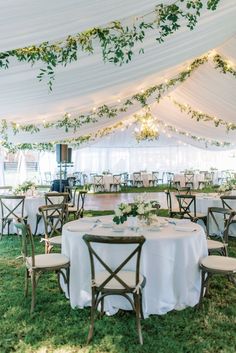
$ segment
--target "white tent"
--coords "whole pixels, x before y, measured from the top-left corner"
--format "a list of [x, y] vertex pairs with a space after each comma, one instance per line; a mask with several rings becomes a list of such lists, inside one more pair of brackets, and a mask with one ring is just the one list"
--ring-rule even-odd
[[[77, 62], [65, 67], [56, 67], [56, 78], [50, 93], [45, 81], [39, 83], [36, 77], [41, 67], [38, 63], [33, 68], [29, 64], [12, 61], [8, 69], [0, 71], [0, 118], [20, 124], [40, 124], [60, 119], [66, 112], [72, 115], [86, 113], [103, 104], [113, 105], [149, 87], [174, 77], [191, 63], [195, 58], [203, 55], [214, 49], [226, 60], [230, 60], [234, 67], [236, 60], [236, 27], [235, 23], [236, 7], [236, 0], [221, 0], [216, 11], [203, 11], [196, 28], [192, 32], [184, 25], [174, 34], [167, 38], [163, 44], [156, 44], [155, 31], [151, 31], [143, 44], [136, 48], [136, 54], [129, 64], [121, 66], [103, 62], [100, 48], [96, 47], [93, 55], [80, 54]], [[44, 41], [56, 41], [95, 26], [104, 26], [112, 20], [121, 20], [128, 24], [133, 22], [135, 16], [152, 11], [157, 1], [145, 0], [116, 1], [101, 0], [97, 1], [81, 0], [24, 1], [12, 0], [11, 4], [4, 2], [0, 5], [1, 15], [0, 29], [1, 33], [0, 44], [1, 52], [12, 49], [39, 44]], [[212, 122], [198, 122], [177, 108], [172, 99], [230, 123], [236, 123], [235, 109], [236, 105], [236, 84], [235, 77], [229, 73], [225, 74], [214, 68], [213, 62], [210, 60], [198, 68], [186, 81], [169, 90], [159, 103], [150, 102], [152, 113], [164, 122], [179, 130], [187, 132], [187, 137], [174, 132], [170, 134], [178, 140], [205, 148], [205, 143], [188, 137], [188, 133], [211, 140], [231, 142], [230, 148], [234, 148], [235, 134], [233, 130], [227, 133], [224, 126], [215, 127]], [[48, 129], [41, 128], [40, 132], [33, 134], [22, 132], [14, 135], [10, 128], [8, 132], [9, 141], [16, 143], [31, 142], [49, 142], [84, 135], [110, 125], [117, 121], [126, 120], [135, 113], [139, 113], [141, 105], [134, 105], [128, 111], [113, 119], [101, 118], [97, 122], [83, 125], [75, 134], [73, 130], [66, 132], [64, 128], [58, 129], [54, 128]], [[165, 143], [169, 145], [170, 139], [163, 138], [156, 144]], [[144, 54], [138, 54], [138, 49], [144, 47]], [[121, 142], [127, 137], [127, 133], [120, 137]], [[170, 0], [163, 0], [162, 3], [169, 4]]]

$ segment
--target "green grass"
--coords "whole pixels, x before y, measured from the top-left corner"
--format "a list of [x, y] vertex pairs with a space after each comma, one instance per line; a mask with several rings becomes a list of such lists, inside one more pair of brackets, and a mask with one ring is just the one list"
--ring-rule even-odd
[[[209, 298], [204, 298], [204, 303], [200, 312], [191, 307], [181, 311], [174, 311], [162, 316], [154, 315], [147, 319], [142, 321], [142, 327], [144, 342], [144, 346], [139, 346], [137, 337], [134, 314], [120, 311], [117, 315], [110, 317], [106, 316], [101, 319], [97, 319], [95, 325], [95, 335], [91, 344], [87, 347], [86, 340], [89, 326], [90, 308], [72, 310], [68, 300], [58, 290], [56, 278], [53, 274], [44, 275], [40, 278], [37, 290], [37, 301], [34, 315], [30, 317], [29, 313], [30, 305], [30, 298], [24, 298], [23, 293], [24, 269], [21, 259], [16, 258], [19, 254], [19, 240], [17, 236], [4, 236], [0, 244], [0, 353], [7, 353], [13, 352], [22, 353], [103, 353], [107, 352], [114, 353], [222, 353], [236, 353], [236, 288], [231, 282], [221, 277], [212, 278]], [[236, 239], [230, 239], [230, 254], [236, 257]], [[37, 237], [35, 240], [37, 252], [44, 252], [44, 247]], [[162, 215], [166, 215], [166, 211], [162, 211]], [[94, 215], [93, 211], [87, 213]], [[95, 215], [104, 214], [103, 212]]]

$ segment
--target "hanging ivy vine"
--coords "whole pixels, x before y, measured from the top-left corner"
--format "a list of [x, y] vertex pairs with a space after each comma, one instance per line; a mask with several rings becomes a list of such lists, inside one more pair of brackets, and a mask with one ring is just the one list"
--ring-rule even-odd
[[[21, 62], [25, 62], [33, 65], [37, 62], [44, 64], [37, 77], [41, 82], [46, 75], [48, 77], [48, 89], [52, 91], [52, 85], [55, 78], [55, 70], [58, 65], [65, 66], [79, 59], [79, 55], [83, 52], [90, 54], [94, 52], [94, 42], [99, 43], [102, 50], [102, 57], [105, 62], [109, 62], [120, 65], [131, 61], [134, 53], [136, 43], [142, 43], [150, 30], [157, 30], [156, 42], [162, 43], [166, 37], [172, 34], [180, 28], [182, 24], [182, 19], [186, 21], [187, 26], [191, 31], [196, 25], [199, 17], [204, 7], [209, 10], [215, 10], [220, 0], [209, 0], [206, 2], [202, 0], [177, 0], [168, 5], [159, 4], [149, 13], [136, 18], [132, 25], [125, 25], [118, 21], [114, 21], [105, 27], [95, 27], [72, 36], [71, 34], [64, 40], [52, 43], [46, 41], [37, 46], [33, 45], [27, 47], [11, 50], [4, 52], [0, 52], [0, 68], [4, 69], [8, 69], [13, 58]], [[145, 52], [141, 48], [140, 53]]]
[[197, 121], [202, 121], [209, 122], [209, 121], [213, 123], [215, 127], [222, 126], [226, 127], [226, 129], [227, 131], [234, 130], [236, 129], [236, 124], [234, 123], [228, 122], [222, 119], [215, 116], [210, 115], [202, 112], [198, 110], [193, 109], [190, 105], [181, 103], [173, 99], [170, 100], [179, 108], [181, 112], [184, 112], [188, 114], [191, 118], [191, 119], [195, 119]]

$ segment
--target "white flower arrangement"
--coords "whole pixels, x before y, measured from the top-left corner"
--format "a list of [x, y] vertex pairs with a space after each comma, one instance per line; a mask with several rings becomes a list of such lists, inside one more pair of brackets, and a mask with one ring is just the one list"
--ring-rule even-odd
[[222, 193], [233, 190], [233, 184], [229, 183], [225, 183], [227, 184], [223, 184], [219, 187], [218, 192], [221, 193]]
[[115, 210], [115, 215], [113, 219], [113, 221], [117, 224], [123, 223], [128, 220], [126, 219], [131, 216], [136, 217], [143, 218], [147, 220], [151, 218], [155, 214], [160, 207], [160, 204], [156, 201], [152, 201], [146, 202], [143, 196], [138, 196], [133, 203], [127, 204], [123, 203], [119, 204]]

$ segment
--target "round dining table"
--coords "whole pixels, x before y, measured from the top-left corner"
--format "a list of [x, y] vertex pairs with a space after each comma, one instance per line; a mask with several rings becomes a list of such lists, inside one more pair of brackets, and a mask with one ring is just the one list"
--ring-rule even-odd
[[[146, 284], [143, 290], [143, 309], [145, 318], [152, 314], [164, 314], [172, 310], [180, 310], [189, 306], [193, 307], [198, 303], [201, 283], [199, 265], [199, 260], [207, 255], [207, 244], [204, 230], [200, 225], [184, 220], [176, 220], [159, 217], [156, 225], [150, 226], [135, 226], [128, 221], [121, 226], [115, 225], [112, 221], [112, 216], [103, 216], [98, 218], [94, 217], [89, 217], [70, 222], [64, 225], [62, 233], [62, 253], [69, 257], [71, 266], [70, 271], [70, 303], [72, 308], [82, 308], [91, 305], [91, 278], [89, 254], [83, 238], [84, 234], [119, 236], [132, 236], [143, 235], [146, 239], [142, 251], [140, 273], [146, 277]], [[102, 243], [101, 255], [112, 266], [116, 268], [130, 252], [129, 245], [123, 245], [123, 249], [118, 251], [115, 247], [111, 249]], [[119, 309], [130, 310], [130, 304], [125, 298], [118, 296], [110, 296], [105, 299], [105, 311], [109, 314], [115, 314]], [[135, 262], [126, 263], [125, 270], [135, 270]], [[104, 269], [98, 267], [99, 271]], [[64, 290], [67, 296], [65, 285]]]

